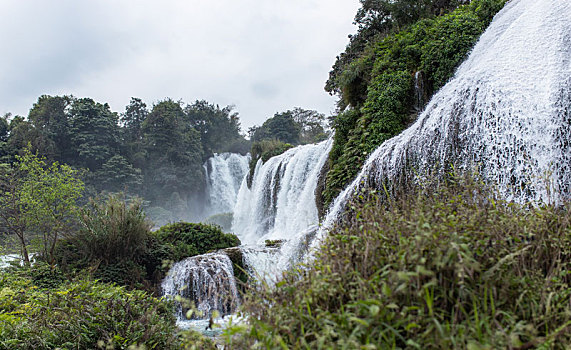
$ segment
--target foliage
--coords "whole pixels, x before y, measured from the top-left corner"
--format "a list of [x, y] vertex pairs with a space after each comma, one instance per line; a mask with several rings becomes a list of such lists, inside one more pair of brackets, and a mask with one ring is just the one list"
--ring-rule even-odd
[[97, 278], [107, 282], [115, 282], [123, 285], [132, 286], [145, 284], [149, 287], [151, 276], [147, 276], [144, 265], [145, 257], [148, 252], [148, 242], [151, 236], [150, 230], [151, 224], [146, 218], [138, 199], [127, 204], [126, 199], [116, 195], [112, 195], [104, 202], [91, 200], [88, 206], [81, 211], [81, 225], [77, 234], [59, 242], [55, 254], [59, 266], [67, 272], [89, 268]]
[[[127, 291], [122, 287], [83, 279], [63, 284], [55, 289], [44, 289], [34, 284], [25, 270], [9, 274], [0, 272], [0, 349], [95, 349], [100, 348], [126, 349], [132, 345], [143, 345], [148, 349], [179, 349], [184, 347], [182, 338], [177, 337], [173, 310], [170, 304], [152, 297], [141, 291]], [[212, 343], [195, 334], [184, 337], [192, 341], [191, 345], [213, 348]]]
[[[184, 207], [192, 192], [203, 187], [204, 180], [203, 157], [204, 153], [201, 144], [200, 133], [185, 122], [185, 114], [180, 104], [171, 100], [164, 100], [155, 105], [143, 123], [142, 127], [144, 144], [146, 151], [146, 166], [144, 170], [144, 198], [156, 205], [167, 209], [174, 209], [182, 206], [181, 212], [189, 210]], [[174, 194], [178, 198], [172, 198]]]
[[[323, 194], [326, 204], [330, 203], [357, 173], [370, 153], [383, 142], [399, 133], [414, 120], [428, 98], [451, 78], [457, 66], [461, 63], [481, 34], [504, 4], [506, 0], [474, 0], [469, 5], [461, 6], [451, 13], [436, 17], [423, 19], [394, 33], [381, 36], [367, 42], [358, 55], [343, 65], [343, 69], [335, 73], [328, 83], [328, 89], [340, 94], [342, 111], [333, 120], [332, 125], [336, 132], [332, 151], [329, 158], [331, 169], [327, 176], [325, 189]], [[414, 2], [417, 6], [408, 1], [363, 1], [364, 6], [382, 6], [377, 10], [366, 10], [373, 13], [393, 14], [397, 10], [381, 10], [387, 6], [400, 6], [407, 11], [418, 11], [418, 15], [403, 16], [411, 20], [431, 15], [434, 8], [440, 8], [437, 1]], [[423, 80], [424, 89], [421, 93], [426, 97], [422, 102], [415, 99], [414, 78], [417, 71]], [[363, 15], [363, 25], [372, 25], [367, 18], [374, 15]], [[449, 0], [445, 7], [457, 3]]]
[[82, 98], [74, 101], [71, 107], [69, 117], [71, 140], [71, 144], [76, 155], [76, 160], [70, 164], [75, 164], [93, 171], [99, 168], [115, 154], [117, 153], [119, 145], [118, 118], [117, 114], [111, 111], [108, 104], [97, 103], [89, 98]]
[[184, 111], [187, 119], [191, 126], [200, 133], [202, 146], [205, 153], [205, 157], [209, 157], [216, 152], [228, 152], [245, 139], [240, 134], [240, 124], [238, 114], [233, 111], [233, 106], [227, 106], [221, 109], [218, 105], [214, 105], [203, 100], [197, 101], [192, 104], [185, 107]]
[[313, 143], [321, 141], [327, 138], [327, 134], [325, 130], [325, 116], [317, 111], [304, 109], [297, 107], [291, 110], [275, 114], [272, 118], [267, 119], [262, 126], [257, 127], [253, 127], [249, 130], [250, 136], [252, 141], [257, 142], [268, 140], [276, 140], [281, 142], [295, 145]]
[[[229, 341], [238, 348], [351, 348], [462, 349], [537, 348], [566, 349], [571, 343], [571, 288], [571, 221], [570, 206], [524, 206], [499, 200], [492, 189], [485, 187], [473, 178], [453, 176], [437, 184], [419, 186], [411, 192], [380, 202], [373, 195], [360, 198], [361, 204], [355, 204], [346, 225], [332, 230], [312, 264], [291, 272], [274, 289], [261, 287], [246, 298], [244, 310], [250, 314], [248, 328], [238, 326], [227, 331]], [[234, 332], [241, 334], [243, 339], [230, 336]]]
[[[358, 26], [357, 34], [349, 36], [350, 41], [344, 52], [337, 57], [325, 86], [325, 90], [332, 94], [342, 95], [348, 93], [338, 83], [340, 76], [351, 69], [354, 61], [364, 55], [370, 45], [381, 40], [390, 34], [401, 30], [423, 18], [429, 18], [446, 13], [455, 9], [460, 5], [470, 2], [469, 0], [399, 0], [395, 1], [385, 0], [360, 0], [361, 4], [353, 22]], [[347, 100], [341, 99], [338, 105], [344, 110]], [[366, 93], [366, 84], [361, 84], [361, 92]]]
[[249, 151], [252, 143], [240, 134], [240, 119], [231, 105], [223, 108], [203, 100], [185, 106], [183, 102], [167, 99], [158, 102], [150, 108], [139, 98], [132, 98], [122, 114], [112, 112], [108, 104], [97, 102], [90, 98], [78, 98], [71, 96], [55, 96], [41, 95], [33, 106], [27, 118], [6, 114], [0, 121], [0, 160], [10, 164], [16, 161], [15, 155], [23, 155], [24, 149], [30, 145], [31, 151], [45, 157], [48, 164], [56, 161], [82, 171], [87, 195], [94, 196], [107, 192], [116, 193], [122, 191], [130, 195], [144, 197], [150, 207], [164, 208], [178, 218], [191, 211], [189, 203], [194, 195], [200, 195], [203, 190], [204, 179], [203, 162], [215, 152], [235, 152], [244, 154]]
[[32, 153], [28, 148], [22, 156], [17, 156], [18, 162], [15, 166], [15, 171], [3, 175], [11, 176], [18, 175], [6, 181], [8, 185], [2, 195], [2, 211], [6, 212], [4, 219], [18, 237], [22, 245], [22, 250], [26, 259], [26, 245], [33, 234], [40, 237], [41, 244], [40, 251], [43, 258], [50, 263], [54, 263], [54, 249], [59, 238], [70, 235], [76, 225], [77, 202], [83, 192], [83, 182], [77, 178], [77, 172], [66, 165], [61, 165], [55, 162], [50, 165], [46, 164], [45, 160]]
[[157, 293], [159, 284], [167, 271], [167, 262], [179, 261], [188, 257], [239, 245], [240, 241], [235, 235], [223, 233], [219, 227], [205, 224], [177, 223], [164, 226], [155, 232], [150, 232], [151, 225], [142, 210], [140, 201], [136, 200], [129, 203], [123, 198], [113, 195], [103, 203], [91, 201], [90, 206], [82, 211], [80, 230], [75, 236], [59, 241], [55, 253], [58, 265], [70, 276], [74, 273], [89, 274], [105, 282], [112, 282], [132, 288], [138, 288]]
[[[29, 112], [28, 119], [33, 126], [40, 132], [42, 136], [52, 141], [54, 149], [54, 160], [61, 162], [66, 162], [72, 154], [71, 143], [70, 125], [68, 114], [68, 109], [73, 99], [71, 96], [55, 96], [41, 95], [38, 99]], [[48, 157], [48, 154], [43, 153], [44, 156]]]
[[261, 127], [256, 128], [253, 132], [251, 138], [254, 142], [263, 140], [274, 139], [284, 143], [299, 144], [300, 126], [295, 121], [292, 113], [288, 111], [289, 112], [277, 113], [272, 117], [266, 120]]
[[233, 234], [224, 233], [219, 227], [207, 224], [178, 222], [178, 223], [169, 224], [162, 227], [153, 233], [158, 241], [167, 247], [168, 251], [164, 260], [178, 261], [191, 256], [203, 254], [216, 250], [237, 246], [241, 244], [240, 240]]
[[114, 155], [109, 160], [104, 163], [98, 171], [92, 173], [94, 178], [101, 184], [101, 188], [105, 191], [115, 193], [122, 192], [139, 193], [143, 180], [141, 170], [132, 166], [125, 157], [118, 155]]

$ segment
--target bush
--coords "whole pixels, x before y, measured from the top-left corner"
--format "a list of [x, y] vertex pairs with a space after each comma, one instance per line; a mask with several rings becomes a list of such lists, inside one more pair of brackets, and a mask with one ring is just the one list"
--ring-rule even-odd
[[235, 234], [226, 234], [217, 226], [199, 223], [190, 223], [180, 222], [163, 226], [157, 231], [153, 233], [158, 242], [165, 246], [164, 252], [167, 255], [163, 258], [174, 261], [179, 261], [187, 257], [203, 254], [216, 250], [237, 246], [242, 244]]
[[94, 273], [94, 276], [106, 282], [113, 282], [132, 287], [146, 288], [152, 290], [151, 284], [152, 274], [148, 275], [144, 266], [145, 258], [148, 253], [148, 246], [151, 235], [150, 229], [151, 225], [144, 213], [138, 200], [128, 203], [120, 196], [111, 195], [105, 202], [91, 201], [88, 207], [82, 210], [80, 231], [75, 235], [59, 241], [56, 247], [55, 255], [58, 265], [67, 273], [87, 269]]
[[[0, 273], [0, 349], [93, 349], [102, 348], [125, 349], [132, 345], [145, 345], [147, 349], [183, 349], [182, 340], [178, 337], [172, 305], [152, 297], [141, 291], [126, 291], [123, 287], [87, 280], [80, 280], [62, 285], [56, 289], [39, 289], [27, 275], [26, 269], [14, 274]], [[193, 345], [213, 348], [212, 344], [198, 335], [185, 337], [193, 341]]]
[[542, 348], [567, 349], [571, 341], [571, 273], [571, 206], [523, 206], [498, 200], [490, 189], [471, 179], [452, 177], [444, 184], [417, 189], [396, 199], [380, 202], [362, 197], [361, 204], [353, 206], [348, 225], [333, 230], [322, 247], [313, 265], [290, 273], [274, 289], [260, 288], [246, 299], [244, 309], [249, 315], [250, 328], [242, 331], [241, 346], [246, 347], [258, 343], [267, 348], [437, 348], [441, 349]]

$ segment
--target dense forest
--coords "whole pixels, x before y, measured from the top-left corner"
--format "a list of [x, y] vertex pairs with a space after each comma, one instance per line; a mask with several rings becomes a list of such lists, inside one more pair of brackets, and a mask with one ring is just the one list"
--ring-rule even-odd
[[289, 144], [293, 146], [318, 141], [327, 137], [325, 116], [315, 111], [298, 108], [276, 114], [265, 121], [263, 125], [249, 128], [249, 141], [242, 132], [239, 117], [232, 106], [220, 107], [203, 100], [198, 100], [191, 104], [167, 99], [157, 102], [150, 108], [140, 99], [133, 97], [123, 113], [112, 112], [108, 104], [96, 102], [89, 98], [78, 98], [71, 96], [51, 96], [43, 95], [32, 107], [27, 118], [8, 114], [0, 119], [0, 159], [7, 166], [14, 164], [19, 156], [28, 150], [44, 158], [47, 163], [65, 164], [81, 172], [80, 176], [85, 184], [84, 199], [103, 193], [115, 193], [122, 192], [129, 197], [139, 197], [143, 199], [146, 213], [158, 223], [162, 223], [200, 218], [200, 202], [204, 201], [205, 179], [203, 163], [215, 153], [231, 152], [245, 154], [250, 152], [252, 142], [270, 141], [279, 145]]
[[[190, 104], [166, 99], [149, 106], [134, 97], [121, 113], [111, 111], [108, 104], [71, 96], [40, 96], [26, 117], [7, 115], [0, 119], [0, 242], [7, 253], [20, 253], [22, 261], [0, 270], [0, 349], [210, 349], [222, 346], [231, 349], [495, 349], [567, 349], [570, 343], [571, 221], [569, 204], [551, 205], [516, 204], [506, 201], [476, 173], [462, 174], [451, 171], [442, 177], [389, 191], [364, 193], [349, 203], [344, 217], [328, 233], [311, 264], [285, 272], [278, 284], [250, 283], [241, 255], [229, 256], [240, 285], [244, 322], [231, 325], [216, 339], [176, 328], [173, 300], [159, 299], [160, 283], [173, 263], [185, 258], [241, 245], [239, 238], [215, 225], [175, 221], [198, 218], [205, 194], [205, 161], [217, 152], [251, 153], [250, 178], [258, 161], [264, 162], [296, 146], [323, 141], [332, 135], [334, 141], [315, 193], [321, 217], [342, 189], [354, 179], [368, 157], [380, 144], [405, 130], [417, 117], [433, 95], [448, 82], [506, 0], [362, 0], [354, 21], [358, 28], [334, 63], [324, 90], [338, 97], [336, 115], [329, 116], [299, 107], [270, 116], [265, 122], [244, 132], [233, 106], [222, 107], [200, 99]], [[179, 298], [190, 316], [195, 306]]]

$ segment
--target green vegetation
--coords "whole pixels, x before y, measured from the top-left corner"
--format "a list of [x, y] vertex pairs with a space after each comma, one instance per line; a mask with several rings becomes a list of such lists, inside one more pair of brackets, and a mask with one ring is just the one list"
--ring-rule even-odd
[[274, 289], [260, 288], [246, 299], [244, 309], [249, 315], [249, 327], [242, 329], [239, 325], [228, 333], [240, 331], [244, 338], [228, 338], [239, 348], [248, 348], [258, 343], [261, 348], [273, 349], [324, 348], [364, 349], [391, 348], [422, 349], [524, 349], [535, 348], [566, 349], [571, 342], [571, 288], [571, 207], [542, 206], [522, 206], [497, 199], [493, 191], [473, 179], [451, 176], [448, 180], [399, 194], [398, 199], [378, 201], [373, 195], [352, 207], [347, 224], [332, 231], [321, 248], [316, 261], [300, 270], [290, 272]]
[[10, 164], [16, 163], [28, 145], [33, 153], [44, 159], [48, 165], [56, 161], [82, 171], [86, 189], [86, 197], [107, 193], [125, 192], [130, 196], [137, 196], [145, 199], [145, 206], [152, 208], [149, 212], [177, 220], [189, 212], [189, 201], [202, 194], [204, 179], [203, 162], [214, 153], [230, 151], [246, 154], [252, 144], [240, 134], [240, 119], [231, 106], [222, 108], [204, 101], [197, 101], [188, 105], [168, 99], [158, 102], [150, 109], [141, 99], [133, 98], [122, 114], [111, 111], [108, 104], [97, 102], [89, 98], [78, 98], [71, 96], [45, 96], [40, 97], [31, 109], [27, 119], [9, 114], [0, 119], [0, 161]]
[[278, 113], [264, 122], [262, 126], [257, 127], [255, 126], [249, 129], [249, 133], [252, 141], [257, 142], [264, 140], [274, 140], [295, 145], [313, 143], [327, 139], [325, 115], [313, 110], [307, 110], [297, 107], [292, 110]]
[[140, 201], [127, 203], [123, 197], [111, 196], [103, 203], [93, 201], [82, 211], [80, 231], [73, 236], [59, 241], [56, 250], [56, 261], [65, 273], [70, 274], [77, 273], [91, 275], [105, 282], [112, 282], [132, 288], [137, 288], [157, 293], [158, 285], [168, 270], [168, 262], [176, 262], [188, 257], [239, 245], [240, 241], [235, 235], [223, 233], [219, 227], [205, 224], [177, 223], [164, 226], [154, 233], [150, 231], [151, 226], [142, 209]]
[[[217, 226], [199, 223], [188, 223], [181, 222], [163, 226], [153, 234], [156, 244], [154, 251], [157, 261], [179, 261], [187, 257], [203, 254], [222, 249], [239, 246], [241, 243], [237, 236], [229, 233], [225, 233]], [[241, 254], [228, 254], [232, 261], [236, 277], [241, 280], [245, 280], [244, 268]]]
[[[0, 272], [0, 349], [31, 349], [125, 349], [133, 345], [145, 345], [147, 349], [183, 349], [187, 343], [190, 350], [191, 343], [198, 348], [213, 349], [213, 345], [208, 341], [191, 332], [185, 334], [177, 335], [172, 305], [157, 299], [140, 290], [128, 291], [123, 287], [82, 279], [71, 282], [58, 282], [58, 287], [45, 288], [45, 284], [38, 285], [38, 273], [25, 269], [10, 273]], [[43, 281], [53, 279], [54, 272], [45, 273]]]
[[228, 234], [221, 231], [219, 227], [200, 223], [187, 223], [181, 222], [163, 226], [154, 234], [156, 238], [162, 244], [168, 247], [170, 260], [177, 261], [181, 260], [186, 257], [203, 254], [216, 250], [237, 246], [241, 244], [240, 240], [233, 234]]
[[55, 162], [50, 165], [46, 164], [45, 159], [31, 153], [29, 149], [24, 149], [23, 156], [16, 156], [17, 162], [13, 167], [3, 166], [0, 181], [0, 218], [8, 234], [17, 238], [20, 251], [25, 263], [29, 264], [28, 246], [31, 240], [35, 240], [39, 242], [37, 249], [46, 261], [54, 262], [54, 252], [58, 239], [71, 234], [77, 221], [77, 201], [83, 192], [83, 182], [77, 178], [77, 172], [68, 166], [59, 164]]
[[[447, 82], [495, 15], [503, 6], [506, 0], [475, 0], [449, 13], [435, 17], [433, 15], [453, 9], [459, 4], [454, 1], [395, 1], [362, 1], [363, 5], [355, 20], [360, 26], [359, 33], [353, 37], [345, 53], [340, 56], [334, 66], [325, 89], [339, 96], [340, 114], [333, 119], [332, 125], [335, 130], [335, 137], [329, 160], [330, 166], [323, 197], [327, 205], [357, 173], [370, 153], [383, 142], [399, 133], [412, 122], [432, 94]], [[417, 101], [414, 89], [415, 75], [418, 71], [423, 86], [422, 101]]]

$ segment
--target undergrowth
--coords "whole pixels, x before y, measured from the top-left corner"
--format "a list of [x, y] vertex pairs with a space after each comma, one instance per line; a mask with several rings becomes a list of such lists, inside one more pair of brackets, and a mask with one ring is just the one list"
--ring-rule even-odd
[[0, 349], [12, 350], [17, 349], [132, 349], [210, 349], [214, 348], [211, 342], [192, 332], [179, 333], [176, 327], [172, 305], [139, 290], [128, 291], [123, 287], [86, 279], [81, 279], [71, 282], [60, 282], [58, 287], [44, 288], [44, 281], [54, 275], [54, 272], [44, 272], [45, 277], [38, 280], [39, 271], [23, 268], [8, 272], [0, 272]]
[[227, 329], [227, 341], [232, 348], [307, 349], [568, 349], [571, 344], [571, 207], [519, 205], [498, 200], [493, 191], [471, 178], [452, 177], [445, 184], [418, 188], [393, 200], [379, 202], [374, 195], [353, 206], [354, 216], [343, 226], [332, 230], [313, 263], [290, 272], [273, 288], [261, 286], [244, 299], [244, 312], [250, 315], [248, 324]]

